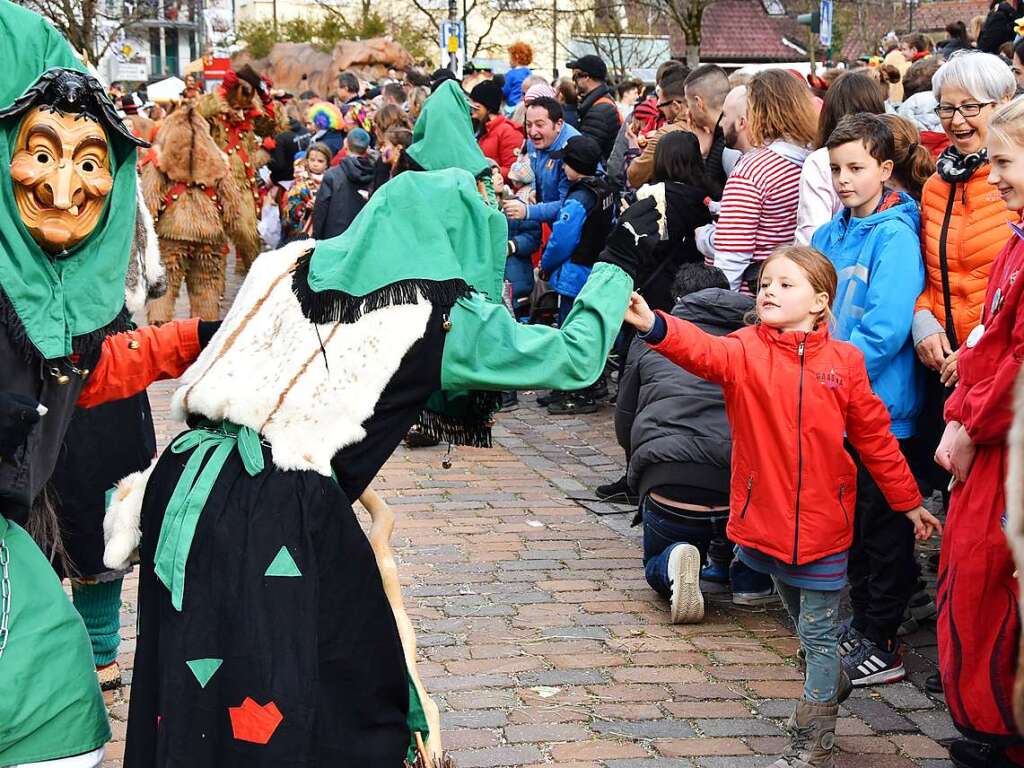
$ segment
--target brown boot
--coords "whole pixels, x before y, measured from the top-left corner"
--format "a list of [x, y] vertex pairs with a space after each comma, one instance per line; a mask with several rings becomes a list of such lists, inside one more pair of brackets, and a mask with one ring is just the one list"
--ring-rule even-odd
[[811, 702], [801, 699], [787, 725], [787, 730], [790, 735], [790, 744], [785, 753], [769, 768], [834, 768], [833, 750], [835, 739], [835, 728], [839, 705], [835, 702], [823, 704]]

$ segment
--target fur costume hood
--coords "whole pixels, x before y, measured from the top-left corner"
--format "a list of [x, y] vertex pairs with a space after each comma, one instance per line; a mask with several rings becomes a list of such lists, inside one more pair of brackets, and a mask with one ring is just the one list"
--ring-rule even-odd
[[213, 140], [207, 122], [193, 104], [186, 104], [164, 119], [156, 137], [155, 146], [158, 168], [173, 182], [192, 183], [214, 186], [227, 175], [229, 170], [227, 157]]

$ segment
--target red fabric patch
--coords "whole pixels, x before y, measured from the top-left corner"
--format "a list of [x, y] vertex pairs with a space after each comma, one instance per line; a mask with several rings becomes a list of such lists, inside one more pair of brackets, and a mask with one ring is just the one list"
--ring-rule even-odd
[[256, 703], [253, 699], [246, 697], [240, 707], [229, 708], [229, 713], [232, 725], [233, 736], [237, 740], [261, 744], [267, 744], [281, 722], [283, 718], [275, 703], [271, 701], [262, 706]]

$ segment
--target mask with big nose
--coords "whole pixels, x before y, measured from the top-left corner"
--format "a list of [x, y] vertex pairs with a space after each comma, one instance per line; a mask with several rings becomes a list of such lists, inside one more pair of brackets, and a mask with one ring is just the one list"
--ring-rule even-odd
[[106, 199], [113, 187], [107, 138], [101, 124], [84, 114], [68, 114], [40, 105], [27, 113], [20, 126], [11, 163], [11, 173], [16, 204], [21, 219], [36, 242], [50, 254], [60, 254], [88, 237], [98, 224]]

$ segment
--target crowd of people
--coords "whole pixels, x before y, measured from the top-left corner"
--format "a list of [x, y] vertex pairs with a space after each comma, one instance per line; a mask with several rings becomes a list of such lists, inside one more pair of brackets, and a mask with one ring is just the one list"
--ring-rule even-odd
[[[298, 753], [384, 765], [440, 757], [439, 742], [419, 720], [431, 711], [370, 548], [347, 510], [401, 440], [413, 447], [449, 442], [487, 445], [492, 413], [517, 407], [520, 391], [544, 388], [537, 401], [553, 415], [593, 414], [609, 402], [628, 471], [596, 495], [636, 506], [646, 578], [677, 624], [702, 621], [707, 591], [727, 591], [738, 606], [781, 600], [797, 628], [806, 686], [789, 722], [790, 743], [773, 768], [832, 767], [837, 710], [852, 689], [904, 679], [903, 636], [935, 618], [940, 668], [928, 688], [943, 693], [962, 737], [949, 746], [958, 767], [1024, 765], [1013, 707], [1021, 632], [1016, 567], [1005, 537], [1007, 442], [1024, 345], [1024, 96], [1024, 41], [1016, 39], [1014, 2], [995, 2], [988, 18], [950, 24], [940, 45], [919, 34], [888, 38], [859, 62], [807, 76], [778, 67], [747, 75], [670, 60], [658, 67], [654, 85], [618, 77], [593, 53], [566, 62], [573, 77], [552, 82], [532, 71], [529, 45], [511, 45], [509, 72], [393, 71], [373, 84], [341, 71], [333, 93], [285, 93], [247, 64], [207, 89], [191, 78], [180, 101], [153, 108], [115, 83], [106, 100], [52, 31], [0, 0], [0, 43], [11, 45], [28, 25], [40, 35], [0, 104], [14, 194], [0, 225], [0, 352], [12, 365], [0, 379], [0, 663], [18, 664], [22, 681], [63, 637], [75, 682], [60, 677], [0, 706], [0, 765], [97, 764], [109, 730], [80, 664], [86, 635], [101, 685], [116, 688], [121, 580], [139, 560], [141, 618], [125, 765], [223, 765], [242, 743], [253, 766]], [[190, 426], [150, 468], [156, 445], [145, 388], [153, 379], [184, 376], [174, 407]], [[22, 590], [52, 571], [72, 579], [73, 613], [53, 579], [39, 593], [44, 612], [8, 607], [12, 577]], [[914, 547], [940, 533], [936, 597], [929, 594]], [[75, 140], [74, 193], [45, 179]], [[245, 282], [230, 309], [223, 302], [231, 248]], [[114, 238], [135, 231], [130, 267], [121, 267]], [[196, 321], [172, 320], [183, 283]], [[359, 638], [339, 626], [339, 614], [360, 616]], [[15, 255], [23, 250], [62, 268], [46, 271]], [[151, 325], [135, 329], [124, 309], [143, 311]], [[852, 616], [840, 621], [840, 596], [848, 584]]]

